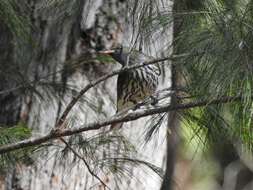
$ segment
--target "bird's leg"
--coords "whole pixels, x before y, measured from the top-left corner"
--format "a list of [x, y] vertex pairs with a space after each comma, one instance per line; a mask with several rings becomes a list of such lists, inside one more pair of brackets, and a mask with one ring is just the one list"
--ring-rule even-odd
[[156, 105], [158, 103], [158, 99], [156, 98], [152, 95], [150, 95], [151, 103], [152, 106]]
[[133, 106], [132, 110], [134, 111], [140, 108], [140, 104], [138, 104], [138, 102], [134, 100], [131, 100], [134, 105]]
[[127, 68], [129, 65], [129, 59], [130, 55], [127, 55], [126, 66]]

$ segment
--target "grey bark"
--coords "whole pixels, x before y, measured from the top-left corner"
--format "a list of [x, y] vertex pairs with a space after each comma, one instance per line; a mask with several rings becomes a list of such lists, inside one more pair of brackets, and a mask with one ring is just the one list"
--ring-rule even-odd
[[[167, 127], [167, 143], [166, 156], [167, 154], [166, 163], [166, 170], [161, 188], [161, 190], [172, 190], [175, 185], [176, 184], [174, 180], [174, 172], [176, 161], [177, 151], [180, 139], [180, 135], [179, 131], [180, 123], [178, 112], [176, 109], [175, 111], [169, 112]], [[178, 85], [178, 77], [177, 72], [175, 66], [172, 66], [172, 90], [176, 90]], [[178, 93], [175, 93], [171, 98], [171, 105], [177, 107], [178, 103]]]
[[[167, 113], [169, 114], [167, 128], [168, 126], [167, 133], [167, 154], [166, 165], [166, 170], [161, 188], [161, 190], [170, 190], [174, 189], [176, 185], [174, 177], [174, 173], [176, 161], [177, 151], [180, 139], [180, 120], [179, 115], [177, 111]], [[176, 92], [175, 93], [171, 98], [171, 104], [176, 107], [179, 103], [178, 101], [179, 93], [177, 92], [178, 86], [182, 86], [181, 82], [180, 81], [180, 75], [177, 66], [173, 64], [172, 60], [171, 73], [172, 81], [171, 86], [172, 90]], [[181, 30], [181, 19], [178, 18], [175, 13], [180, 12], [181, 9], [182, 11], [183, 2], [180, 0], [175, 0], [173, 3], [173, 9], [172, 7], [173, 15], [172, 13], [173, 19], [173, 39], [176, 39]], [[175, 48], [173, 53], [176, 54], [180, 52], [181, 51]]]
[[[12, 43], [13, 39], [13, 37], [8, 28], [2, 22], [0, 25], [0, 56], [0, 71], [2, 71], [0, 74], [0, 91], [4, 91], [4, 90], [13, 88], [17, 83], [17, 79], [13, 79], [9, 76], [13, 75], [13, 71], [15, 72], [15, 67], [12, 72], [12, 70], [11, 69], [5, 70], [5, 68], [10, 68], [9, 65], [14, 65], [13, 55], [14, 47]], [[21, 108], [21, 98], [18, 93], [10, 92], [11, 93], [0, 94], [0, 126], [5, 126], [3, 125], [11, 126], [16, 124], [19, 120], [19, 116]]]
[[[60, 23], [55, 20], [60, 14], [58, 9], [50, 9], [44, 10], [40, 9], [42, 5], [40, 1], [29, 1], [32, 7], [31, 14], [32, 23], [36, 29], [33, 36], [37, 44], [30, 61], [29, 80], [38, 79], [56, 71], [63, 69], [63, 73], [50, 76], [46, 81], [53, 83], [61, 82], [63, 84], [74, 85], [77, 91], [93, 80], [117, 67], [116, 65], [96, 63], [86, 64], [69, 71], [65, 61], [73, 58], [77, 58], [81, 55], [88, 58], [93, 56], [94, 52], [106, 48], [110, 48], [112, 45], [123, 42], [129, 42], [128, 36], [130, 31], [126, 22], [125, 17], [127, 13], [126, 1], [110, 0], [103, 1], [101, 0], [88, 1], [83, 0], [69, 1], [69, 9], [76, 1], [79, 4], [74, 14], [68, 15]], [[61, 150], [53, 147], [38, 155], [35, 166], [25, 166], [20, 170], [13, 169], [7, 176], [5, 180], [9, 184], [2, 188], [9, 189], [22, 189], [26, 190], [31, 189], [35, 190], [44, 189], [87, 189], [92, 186], [97, 184], [97, 181], [91, 177], [83, 163], [72, 163], [73, 155], [63, 159], [57, 156], [61, 154]], [[46, 101], [42, 101], [37, 94], [27, 95], [21, 100], [18, 93], [13, 96], [19, 103], [12, 100], [13, 105], [8, 112], [18, 111], [15, 117], [12, 115], [8, 122], [4, 121], [6, 123], [17, 123], [23, 116], [28, 125], [33, 127], [34, 135], [41, 134], [46, 134], [50, 131], [54, 124], [56, 119], [64, 109], [66, 102], [70, 101], [71, 97], [76, 95], [76, 92], [68, 93], [63, 88], [59, 95], [65, 101], [59, 101], [50, 91], [46, 91], [42, 88], [37, 89], [46, 97]], [[73, 125], [83, 123], [106, 117], [102, 114], [112, 115], [115, 111], [112, 102], [115, 102], [116, 94], [112, 87], [116, 85], [116, 77], [91, 90], [85, 97], [94, 101], [96, 105], [101, 105], [101, 115], [94, 112], [89, 106], [79, 103], [68, 117], [68, 121]], [[129, 168], [133, 176], [138, 176], [138, 181], [122, 179], [121, 189], [152, 189], [159, 188], [160, 180], [156, 175], [138, 167]], [[161, 145], [159, 150], [154, 150], [155, 145], [151, 144], [149, 148], [145, 150], [139, 150], [138, 154], [140, 158], [161, 166], [164, 146], [160, 140]], [[145, 126], [141, 125], [146, 120], [142, 120], [131, 124], [139, 127], [132, 127], [122, 131], [135, 145], [139, 145], [139, 138], [143, 133]], [[110, 187], [118, 189], [114, 176], [103, 176], [101, 171], [102, 179], [106, 181]], [[5, 86], [3, 90], [11, 88], [9, 86]], [[148, 157], [145, 155], [157, 155], [154, 157]], [[163, 37], [160, 41], [166, 43]], [[15, 184], [12, 179], [16, 179]], [[44, 102], [50, 102], [48, 105]], [[81, 109], [83, 114], [79, 113]], [[151, 52], [155, 55], [155, 51]]]

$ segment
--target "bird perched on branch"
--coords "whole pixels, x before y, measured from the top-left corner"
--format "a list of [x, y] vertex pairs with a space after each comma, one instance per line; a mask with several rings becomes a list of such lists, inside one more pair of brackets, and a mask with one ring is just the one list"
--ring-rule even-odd
[[[150, 96], [155, 92], [158, 85], [158, 81], [160, 73], [160, 69], [158, 64], [157, 64], [144, 65], [146, 66], [135, 69], [123, 72], [118, 75], [117, 88], [117, 113], [125, 109], [135, 105], [139, 102]], [[120, 46], [111, 50], [101, 51], [100, 53], [109, 55], [123, 66], [123, 67], [135, 65], [154, 60], [154, 58], [146, 55], [136, 50], [128, 48], [129, 47]], [[112, 124], [111, 128], [117, 128], [122, 127], [123, 123]]]

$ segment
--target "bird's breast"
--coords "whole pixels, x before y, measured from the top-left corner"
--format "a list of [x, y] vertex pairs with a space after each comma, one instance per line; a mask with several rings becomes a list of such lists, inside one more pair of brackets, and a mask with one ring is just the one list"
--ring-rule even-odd
[[158, 81], [160, 73], [160, 72], [159, 68], [155, 65], [147, 65], [147, 66], [125, 72], [119, 75], [118, 82], [118, 110], [128, 107], [137, 103], [143, 100], [154, 93], [158, 85]]

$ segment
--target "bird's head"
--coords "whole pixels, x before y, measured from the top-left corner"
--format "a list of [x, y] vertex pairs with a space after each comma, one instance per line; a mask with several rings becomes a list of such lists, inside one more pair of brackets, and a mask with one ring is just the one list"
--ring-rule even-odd
[[128, 58], [130, 51], [131, 50], [127, 47], [120, 45], [116, 47], [109, 50], [101, 51], [99, 52], [102, 54], [106, 54], [111, 56], [118, 62], [123, 66], [125, 66], [127, 64]]

